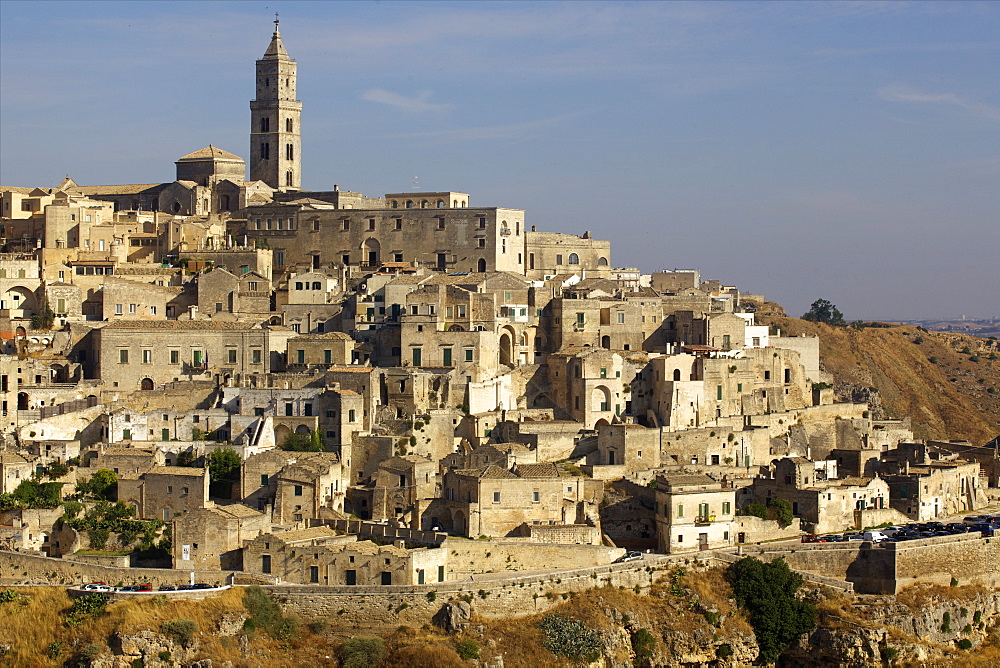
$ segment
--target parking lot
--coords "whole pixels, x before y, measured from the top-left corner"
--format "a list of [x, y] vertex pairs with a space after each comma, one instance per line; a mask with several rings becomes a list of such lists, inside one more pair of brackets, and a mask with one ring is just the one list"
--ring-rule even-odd
[[984, 537], [992, 537], [996, 532], [1000, 532], [1000, 513], [978, 514], [974, 513], [964, 517], [959, 521], [944, 522], [940, 521], [916, 522], [885, 527], [874, 528], [867, 531], [860, 531], [823, 535], [807, 535], [802, 537], [801, 543], [825, 543], [858, 541], [883, 542], [899, 542], [974, 532], [978, 532]]

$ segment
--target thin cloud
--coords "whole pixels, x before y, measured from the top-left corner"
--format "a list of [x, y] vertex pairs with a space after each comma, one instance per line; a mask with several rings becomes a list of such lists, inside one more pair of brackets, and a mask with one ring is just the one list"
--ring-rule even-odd
[[363, 100], [380, 103], [409, 112], [445, 111], [451, 108], [451, 104], [433, 103], [428, 101], [433, 93], [429, 90], [422, 91], [414, 97], [409, 97], [379, 88], [366, 90], [361, 96]]
[[456, 129], [402, 134], [389, 136], [395, 138], [431, 138], [446, 141], [468, 141], [505, 140], [509, 139], [524, 140], [538, 135], [542, 130], [561, 124], [574, 117], [574, 115], [562, 115], [546, 119], [519, 123]]
[[885, 86], [878, 90], [878, 96], [886, 101], [905, 102], [947, 104], [961, 108], [969, 112], [994, 120], [1000, 120], [1000, 108], [995, 107], [961, 97], [953, 93], [926, 93], [901, 85]]

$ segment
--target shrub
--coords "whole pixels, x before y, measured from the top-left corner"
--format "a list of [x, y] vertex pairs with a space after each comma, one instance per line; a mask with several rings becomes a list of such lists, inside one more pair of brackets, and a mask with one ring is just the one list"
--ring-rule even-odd
[[83, 595], [75, 599], [68, 610], [68, 621], [71, 623], [79, 623], [84, 618], [90, 616], [97, 616], [103, 613], [110, 597], [104, 593], [96, 592]]
[[426, 597], [429, 602], [434, 602], [436, 599], [436, 592], [434, 591], [430, 591], [426, 593]]
[[307, 627], [312, 634], [319, 635], [323, 635], [329, 630], [330, 624], [324, 620], [313, 620], [307, 624]]
[[973, 647], [972, 641], [966, 638], [962, 638], [964, 639], [959, 640], [957, 644], [958, 648], [962, 650], [969, 650]]
[[632, 634], [631, 642], [637, 661], [648, 662], [653, 656], [656, 640], [652, 633], [650, 633], [647, 629], [643, 628]]
[[727, 658], [732, 655], [732, 650], [731, 645], [727, 644], [722, 644], [717, 647], [716, 652], [717, 658], [723, 659]]
[[368, 668], [380, 664], [385, 657], [386, 651], [384, 641], [378, 637], [357, 636], [347, 641], [340, 647], [339, 654], [342, 668]]
[[598, 633], [585, 626], [582, 622], [557, 613], [553, 613], [544, 616], [539, 624], [544, 634], [543, 646], [554, 654], [575, 660], [591, 663], [597, 660], [601, 655], [602, 646]]
[[951, 633], [951, 619], [950, 612], [946, 612], [943, 614], [941, 630], [944, 633]]
[[950, 587], [954, 587], [958, 586], [959, 582], [958, 578], [952, 577], [950, 583]]
[[299, 632], [299, 622], [297, 618], [284, 615], [280, 607], [261, 587], [254, 585], [245, 590], [243, 600], [244, 606], [251, 617], [244, 623], [244, 628], [249, 631], [260, 629], [275, 639], [288, 641], [295, 638]]
[[816, 626], [817, 613], [813, 605], [795, 598], [795, 593], [802, 584], [802, 577], [792, 571], [783, 560], [777, 559], [768, 564], [749, 556], [732, 565], [726, 573], [726, 578], [733, 588], [734, 597], [739, 605], [747, 610], [759, 645], [759, 661], [765, 663], [774, 662], [780, 653], [800, 635], [809, 631]]
[[161, 661], [170, 662], [172, 657], [171, 653], [166, 650], [162, 650], [164, 651], [159, 652], [158, 657]]
[[186, 619], [175, 619], [166, 621], [161, 624], [161, 631], [166, 635], [186, 649], [191, 644], [198, 630], [198, 626], [194, 621]]
[[53, 641], [47, 646], [46, 651], [46, 655], [51, 659], [55, 659], [61, 654], [62, 650], [62, 645], [61, 641]]
[[18, 600], [22, 597], [16, 590], [12, 589], [8, 589], [0, 592], [0, 603], [12, 602]]
[[466, 661], [479, 658], [479, 646], [476, 640], [469, 638], [468, 639], [464, 639], [457, 644], [456, 651], [461, 658]]
[[972, 625], [970, 624], [966, 624], [962, 629], [961, 633], [966, 634], [968, 634], [972, 632]]
[[983, 614], [981, 610], [976, 610], [973, 616], [973, 619], [974, 623], [979, 624], [982, 620], [982, 618]]

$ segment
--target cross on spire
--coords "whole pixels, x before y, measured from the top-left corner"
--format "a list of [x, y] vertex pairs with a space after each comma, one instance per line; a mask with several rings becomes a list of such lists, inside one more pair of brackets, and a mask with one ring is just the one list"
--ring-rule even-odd
[[275, 32], [278, 32], [279, 19], [279, 15], [276, 11], [275, 15], [275, 19], [274, 21], [275, 27]]

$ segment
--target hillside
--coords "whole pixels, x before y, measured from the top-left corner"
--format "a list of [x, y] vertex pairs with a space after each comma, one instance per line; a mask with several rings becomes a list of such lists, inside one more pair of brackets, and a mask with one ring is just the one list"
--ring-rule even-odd
[[874, 323], [858, 328], [854, 326], [835, 327], [777, 315], [772, 308], [771, 314], [759, 318], [761, 324], [769, 324], [790, 335], [820, 335], [821, 366], [834, 376], [838, 399], [871, 400], [875, 417], [911, 417], [916, 438], [924, 439], [965, 439], [979, 446], [1000, 434], [1000, 348], [997, 341], [958, 333], [929, 331], [916, 326]]
[[[545, 613], [505, 621], [474, 618], [462, 631], [452, 636], [432, 625], [360, 633], [350, 619], [334, 616], [323, 621], [285, 617], [262, 590], [235, 590], [201, 601], [172, 601], [163, 597], [117, 602], [74, 611], [65, 589], [54, 587], [22, 588], [0, 592], [0, 664], [28, 667], [87, 666], [110, 668], [185, 666], [208, 668], [333, 666], [412, 668], [458, 668], [475, 665], [537, 668], [587, 665], [624, 666], [750, 666], [760, 649], [745, 610], [737, 607], [722, 568], [695, 568], [675, 567], [647, 593], [607, 586], [579, 593], [549, 593], [545, 596], [560, 603]], [[805, 587], [800, 593], [818, 607], [818, 626], [791, 646], [783, 657], [785, 665], [881, 666], [886, 665], [996, 666], [1000, 601], [996, 592], [973, 586], [912, 588], [897, 596], [847, 598], [824, 588]]]

